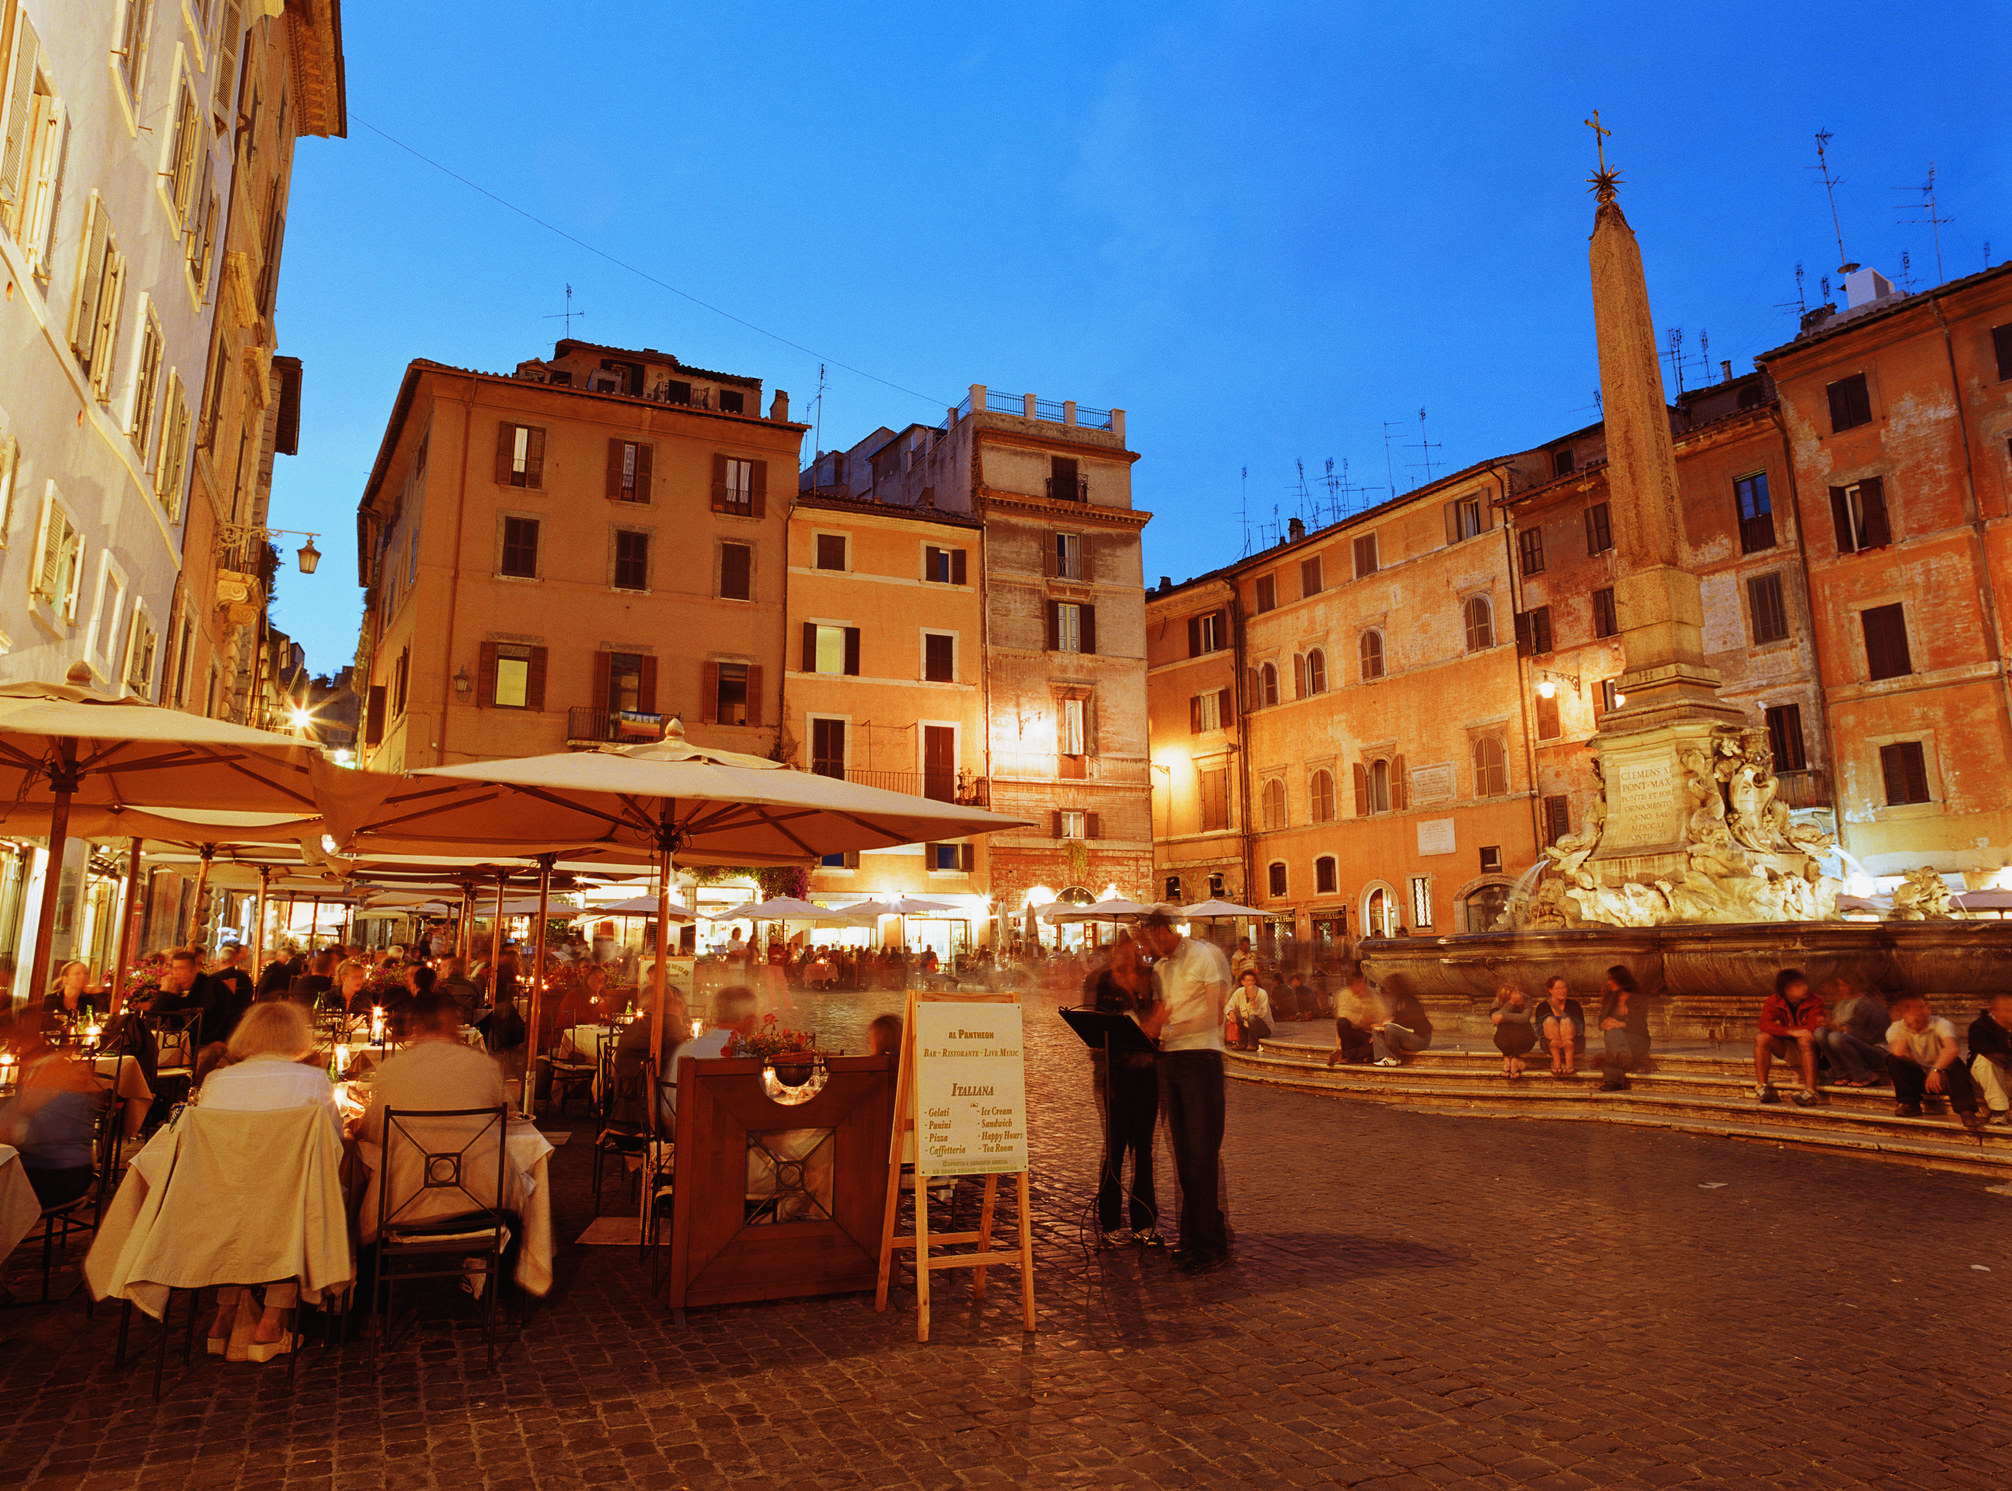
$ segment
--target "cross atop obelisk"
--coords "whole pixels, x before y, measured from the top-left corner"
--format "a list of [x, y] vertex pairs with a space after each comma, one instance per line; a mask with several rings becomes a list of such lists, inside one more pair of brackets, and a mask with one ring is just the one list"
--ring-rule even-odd
[[1599, 111], [1595, 108], [1590, 119], [1583, 121], [1595, 134], [1598, 165], [1595, 175], [1588, 180], [1599, 204], [1606, 204], [1614, 200], [1620, 179], [1619, 168], [1608, 168], [1604, 158], [1604, 138], [1611, 137], [1612, 131], [1600, 125]]

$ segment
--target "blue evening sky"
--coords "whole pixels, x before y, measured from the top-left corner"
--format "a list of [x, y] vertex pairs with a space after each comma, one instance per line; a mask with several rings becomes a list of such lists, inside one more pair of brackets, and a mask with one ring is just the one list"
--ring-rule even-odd
[[[1660, 322], [1739, 370], [1794, 334], [1797, 262], [1811, 303], [1839, 260], [1812, 139], [1828, 128], [1847, 254], [1899, 280], [1905, 250], [1918, 288], [1938, 278], [1934, 244], [1913, 191], [1936, 164], [1943, 275], [1954, 279], [2012, 254], [2012, 162], [2002, 101], [2012, 8], [1998, 3], [1431, 4], [687, 6], [451, 0], [394, 6], [351, 0], [344, 8], [350, 138], [303, 142], [297, 158], [279, 311], [281, 346], [307, 365], [300, 455], [279, 460], [271, 522], [320, 531], [327, 560], [313, 579], [284, 571], [275, 618], [330, 672], [352, 657], [358, 616], [353, 514], [406, 363], [415, 356], [502, 372], [551, 349], [570, 282], [581, 336], [761, 377], [808, 420], [824, 358], [823, 445], [847, 446], [876, 425], [939, 420], [970, 383], [1127, 410], [1136, 504], [1150, 511], [1145, 575], [1187, 578], [1242, 552], [1241, 494], [1256, 529], [1299, 512], [1297, 460], [1324, 507], [1324, 462], [1384, 495], [1422, 482], [1420, 407], [1438, 473], [1593, 422], [1596, 375], [1587, 280], [1589, 110], [1601, 109]], [[701, 307], [531, 223], [388, 142], [387, 134], [611, 256], [762, 330]]]

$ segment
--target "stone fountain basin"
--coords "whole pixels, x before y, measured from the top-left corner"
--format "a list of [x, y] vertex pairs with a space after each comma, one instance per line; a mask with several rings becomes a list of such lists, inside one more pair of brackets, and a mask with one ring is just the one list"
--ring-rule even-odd
[[1618, 963], [1630, 968], [1644, 992], [1657, 997], [1651, 1026], [1665, 1039], [1723, 1039], [1751, 1033], [1779, 968], [1800, 967], [1819, 991], [1830, 978], [1840, 975], [1863, 987], [1924, 993], [1938, 1012], [1965, 1022], [1987, 994], [2012, 988], [2012, 921], [1971, 921], [1754, 923], [1648, 928], [1599, 928], [1363, 939], [1357, 953], [1372, 980], [1395, 992], [1414, 994], [1434, 1016], [1485, 1014], [1502, 982], [1519, 983], [1535, 999], [1553, 974], [1562, 974], [1592, 1020], [1607, 968]]

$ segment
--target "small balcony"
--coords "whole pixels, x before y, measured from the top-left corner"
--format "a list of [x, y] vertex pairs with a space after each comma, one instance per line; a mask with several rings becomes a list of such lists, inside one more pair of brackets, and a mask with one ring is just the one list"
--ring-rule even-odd
[[[972, 807], [986, 808], [990, 806], [989, 781], [964, 773], [925, 773], [864, 769], [849, 769], [842, 772], [842, 779], [860, 785]], [[826, 763], [813, 763], [812, 770], [817, 774], [839, 777], [841, 773]]]
[[1052, 500], [1088, 503], [1088, 476], [1080, 474], [1072, 479], [1052, 477], [1046, 478], [1046, 495]]
[[1791, 809], [1831, 809], [1834, 804], [1827, 772], [1819, 769], [1796, 770], [1777, 773], [1777, 798]]
[[606, 743], [635, 744], [662, 739], [664, 716], [660, 714], [578, 707], [568, 709], [567, 744], [575, 746], [595, 746]]

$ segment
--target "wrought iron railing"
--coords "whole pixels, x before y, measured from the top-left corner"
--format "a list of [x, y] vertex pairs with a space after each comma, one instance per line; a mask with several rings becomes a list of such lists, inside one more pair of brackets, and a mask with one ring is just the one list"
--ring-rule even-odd
[[1777, 773], [1777, 798], [1792, 809], [1810, 809], [1829, 808], [1833, 806], [1833, 797], [1827, 771], [1811, 768]]

